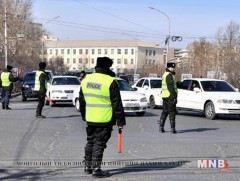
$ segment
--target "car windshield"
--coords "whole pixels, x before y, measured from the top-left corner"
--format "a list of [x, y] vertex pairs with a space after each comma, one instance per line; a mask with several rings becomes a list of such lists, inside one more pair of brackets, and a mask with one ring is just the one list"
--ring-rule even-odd
[[134, 89], [124, 80], [117, 80], [117, 81], [120, 91], [134, 91]]
[[150, 80], [151, 89], [152, 88], [161, 88], [162, 86], [162, 80]]
[[35, 79], [35, 73], [29, 73], [25, 75], [25, 81], [34, 81]]
[[226, 82], [224, 81], [201, 81], [202, 86], [204, 91], [209, 92], [236, 92], [236, 90], [230, 85]]
[[72, 77], [61, 77], [57, 78], [54, 78], [52, 82], [53, 85], [80, 85], [80, 81], [76, 78]]

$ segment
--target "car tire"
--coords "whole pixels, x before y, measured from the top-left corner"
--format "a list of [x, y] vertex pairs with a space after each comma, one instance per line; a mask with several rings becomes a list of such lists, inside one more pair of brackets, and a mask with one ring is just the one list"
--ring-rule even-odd
[[145, 113], [146, 112], [136, 112], [137, 116], [143, 116]]
[[75, 101], [75, 107], [78, 112], [80, 112], [80, 103], [78, 97]]
[[151, 96], [149, 102], [149, 104], [150, 108], [155, 109], [156, 107], [154, 96]]
[[23, 103], [25, 101], [27, 101], [27, 97], [25, 97], [22, 93], [22, 99]]
[[217, 116], [217, 114], [215, 112], [215, 108], [213, 102], [208, 102], [205, 106], [204, 113], [206, 117], [207, 118], [212, 120], [216, 118]]

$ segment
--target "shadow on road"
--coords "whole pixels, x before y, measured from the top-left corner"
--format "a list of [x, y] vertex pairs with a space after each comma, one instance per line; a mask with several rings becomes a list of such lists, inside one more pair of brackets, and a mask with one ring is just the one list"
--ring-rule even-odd
[[220, 128], [195, 128], [197, 129], [193, 129], [181, 130], [177, 130], [177, 133], [181, 133], [194, 132], [199, 132], [210, 131], [214, 131]]
[[55, 119], [64, 118], [78, 117], [82, 117], [81, 116], [79, 113], [78, 115], [74, 115], [62, 116], [55, 116], [51, 117], [47, 116], [47, 118]]
[[55, 170], [46, 171], [41, 169], [31, 170], [25, 170], [25, 169], [18, 172], [11, 173], [12, 169], [0, 169], [0, 173], [1, 175], [5, 174], [7, 176], [0, 176], [0, 180], [30, 180], [34, 181], [38, 180], [42, 180], [42, 178], [45, 178], [51, 176], [57, 175], [61, 173], [61, 169]]

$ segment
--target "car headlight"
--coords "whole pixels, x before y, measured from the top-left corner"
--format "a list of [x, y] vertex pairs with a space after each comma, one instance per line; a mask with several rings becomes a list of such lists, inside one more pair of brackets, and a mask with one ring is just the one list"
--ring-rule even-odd
[[24, 88], [29, 88], [29, 85], [23, 85]]
[[146, 97], [142, 98], [141, 97], [140, 102], [147, 102], [147, 101]]
[[61, 90], [52, 90], [52, 93], [63, 93], [63, 91]]
[[216, 102], [220, 103], [225, 104], [236, 104], [235, 100], [223, 99], [220, 99]]

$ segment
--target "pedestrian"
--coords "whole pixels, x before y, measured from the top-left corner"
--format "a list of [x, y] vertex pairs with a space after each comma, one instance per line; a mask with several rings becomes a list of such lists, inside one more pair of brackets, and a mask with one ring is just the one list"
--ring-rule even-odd
[[2, 89], [1, 95], [2, 99], [2, 109], [11, 110], [10, 106], [9, 108], [9, 103], [11, 92], [13, 88], [13, 82], [14, 82], [18, 79], [15, 79], [11, 71], [13, 67], [11, 65], [7, 65], [7, 68], [2, 72], [0, 77]]
[[117, 125], [120, 130], [122, 130], [124, 125], [126, 124], [123, 106], [118, 85], [115, 79], [115, 73], [110, 70], [111, 65], [112, 66], [113, 62], [110, 58], [106, 57], [97, 57], [97, 63], [95, 69], [95, 73], [90, 74], [85, 77], [81, 83], [80, 93], [80, 109], [83, 120], [87, 122], [87, 126], [86, 130], [87, 136], [87, 143], [85, 147], [85, 174], [91, 174], [95, 177], [105, 177], [110, 176], [109, 171], [101, 171], [101, 164], [103, 157], [103, 153], [107, 143], [111, 136], [112, 129], [113, 125]]
[[177, 132], [175, 128], [176, 125], [175, 120], [176, 115], [177, 111], [176, 109], [177, 99], [178, 90], [177, 89], [177, 84], [175, 76], [175, 63], [167, 63], [167, 67], [165, 73], [163, 74], [162, 81], [162, 91], [161, 93], [163, 101], [163, 108], [162, 113], [160, 119], [160, 126], [159, 131], [163, 133], [165, 132], [164, 127], [168, 114], [169, 116], [169, 117], [171, 128], [171, 132], [174, 134], [178, 133]]
[[48, 78], [46, 72], [45, 73], [46, 63], [44, 62], [40, 62], [39, 65], [39, 69], [40, 70], [36, 71], [35, 80], [34, 90], [37, 91], [38, 97], [38, 104], [36, 112], [36, 117], [39, 118], [46, 118], [46, 117], [42, 115], [42, 110], [44, 106], [46, 93], [47, 89], [47, 84]]
[[81, 81], [85, 78], [86, 74], [86, 73], [83, 69], [80, 73], [80, 81]]

